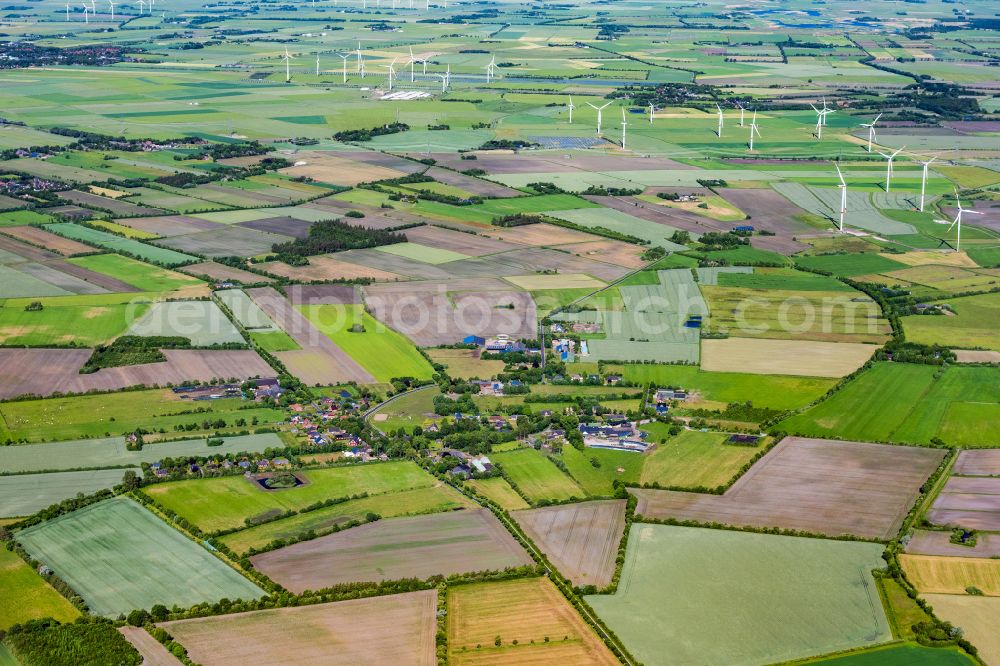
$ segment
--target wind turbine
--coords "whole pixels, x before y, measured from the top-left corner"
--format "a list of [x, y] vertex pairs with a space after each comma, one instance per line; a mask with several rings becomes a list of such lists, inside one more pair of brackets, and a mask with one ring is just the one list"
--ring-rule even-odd
[[839, 231], [843, 232], [847, 205], [847, 186], [838, 164], [836, 162], [835, 164], [840, 182], [839, 188], [841, 191], [841, 202], [839, 216]]
[[83, 4], [84, 11], [84, 15], [85, 23], [89, 25], [89, 7], [85, 4]]
[[114, 18], [115, 4], [113, 0], [109, 0], [110, 10], [110, 16], [112, 23], [114, 20]]
[[145, 9], [145, 4], [144, 0], [138, 0], [138, 1], [140, 8], [140, 15], [144, 13]]
[[357, 51], [356, 50], [357, 56], [357, 71], [360, 73], [362, 69], [362, 59], [361, 44], [359, 40]]
[[654, 116], [655, 108], [653, 103], [651, 102], [649, 105], [649, 120], [650, 124], [653, 124], [654, 120]]
[[347, 80], [347, 61], [352, 55], [350, 52], [345, 54], [339, 54], [343, 61], [343, 67], [342, 71], [343, 79], [343, 83], [346, 84]]
[[902, 147], [891, 154], [888, 154], [879, 152], [880, 155], [887, 159], [886, 183], [885, 188], [886, 193], [890, 193], [891, 179], [894, 172], [894, 167], [893, 165], [895, 157], [904, 149]]
[[389, 65], [383, 65], [383, 67], [386, 67], [388, 71], [388, 90], [391, 92], [393, 88], [393, 81], [396, 74], [394, 67], [398, 59], [398, 55]]
[[[817, 115], [816, 128], [815, 132], [817, 139], [822, 139], [822, 128], [825, 123], [825, 115], [827, 112], [825, 108], [821, 110], [810, 103], [810, 106]], [[825, 97], [824, 99], [824, 105], [825, 103]]]
[[743, 106], [740, 102], [736, 102], [737, 107], [738, 106], [740, 113], [740, 118], [739, 125], [740, 127], [744, 127], [744, 112], [745, 110]]
[[435, 76], [439, 77], [442, 82], [442, 93], [446, 92], [447, 90], [448, 78], [447, 74], [436, 74]]
[[[409, 49], [409, 58], [410, 76], [410, 80], [412, 84], [414, 80], [414, 67], [416, 60], [413, 55], [412, 46]], [[411, 1], [411, 8], [412, 6], [412, 0]]]
[[622, 147], [624, 151], [626, 148], [626, 133], [627, 123], [626, 114], [624, 106], [622, 108], [621, 106], [622, 118], [621, 124], [622, 128]]
[[569, 96], [568, 110], [569, 112], [569, 124], [572, 124], [573, 111], [575, 107], [572, 100], [572, 96]]
[[495, 78], [495, 55], [492, 55], [490, 63], [486, 66], [487, 74], [487, 83], [492, 82]]
[[[948, 228], [948, 232], [957, 225], [957, 231], [955, 249], [956, 252], [960, 251], [962, 220], [963, 213], [969, 213], [977, 215], [983, 215], [983, 212], [969, 209], [964, 209], [959, 198], [957, 190], [956, 189], [955, 194], [957, 208], [957, 212], [956, 216]], [[938, 223], [947, 224], [947, 220], [936, 220]]]
[[753, 150], [753, 143], [755, 134], [759, 137], [761, 136], [758, 127], [756, 123], [756, 109], [754, 111], [751, 122], [749, 126], [749, 151], [752, 152]]
[[929, 167], [930, 164], [938, 158], [934, 155], [929, 161], [922, 162], [922, 178], [921, 185], [920, 204], [919, 208], [920, 212], [924, 212], [924, 206], [926, 185], [928, 177]]
[[604, 109], [612, 103], [610, 101], [604, 105], [600, 107], [594, 105], [589, 102], [586, 103], [597, 111], [597, 133], [599, 136], [601, 132], [602, 116], [603, 109]]
[[883, 114], [881, 113], [870, 123], [867, 124], [863, 123], [859, 125], [862, 127], [867, 127], [869, 130], [867, 152], [871, 153], [873, 143], [877, 140], [875, 128], [876, 124]]
[[317, 77], [320, 75], [320, 56], [318, 52], [317, 51], [316, 58], [315, 69], [315, 73]]
[[716, 103], [718, 114], [718, 123], [717, 136], [721, 139], [724, 123], [724, 118], [722, 110], [720, 106]]
[[68, 22], [70, 19], [70, 6], [68, 2], [67, 2], [65, 6], [66, 14], [66, 21]]
[[291, 79], [290, 74], [290, 60], [291, 58], [286, 46], [284, 52], [284, 56], [283, 58], [285, 62], [286, 68], [286, 83], [290, 83]]

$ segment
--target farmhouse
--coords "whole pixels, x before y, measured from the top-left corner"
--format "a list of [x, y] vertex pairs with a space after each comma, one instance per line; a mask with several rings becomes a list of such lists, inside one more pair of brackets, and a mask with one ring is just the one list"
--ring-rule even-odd
[[582, 424], [578, 426], [579, 431], [583, 437], [585, 446], [591, 448], [597, 448], [637, 452], [645, 452], [649, 445], [644, 440], [645, 434], [636, 430], [634, 424], [625, 421], [618, 425], [603, 424]]

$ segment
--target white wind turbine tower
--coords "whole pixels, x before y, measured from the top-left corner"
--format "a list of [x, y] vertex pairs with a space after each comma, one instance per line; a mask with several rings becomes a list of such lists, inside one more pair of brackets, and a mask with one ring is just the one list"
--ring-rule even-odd
[[441, 79], [442, 83], [442, 93], [446, 92], [447, 90], [448, 78], [447, 74], [434, 74]]
[[[948, 228], [948, 232], [957, 225], [957, 231], [955, 249], [956, 252], [960, 251], [962, 220], [963, 213], [968, 213], [978, 215], [983, 215], [983, 212], [969, 209], [964, 209], [959, 198], [957, 190], [956, 189], [955, 194], [957, 208], [957, 212], [956, 216]], [[938, 223], [947, 224], [948, 220], [936, 220]]]
[[573, 118], [573, 111], [575, 107], [572, 100], [572, 96], [569, 96], [569, 102], [567, 107], [569, 112], [569, 124], [572, 124]]
[[622, 147], [624, 151], [626, 148], [626, 131], [627, 125], [626, 112], [624, 107], [621, 107], [622, 117], [621, 125], [622, 127]]
[[867, 150], [871, 154], [873, 142], [877, 141], [876, 132], [876, 124], [883, 114], [881, 113], [870, 123], [863, 123], [859, 125], [862, 127], [867, 127], [869, 131]]
[[840, 182], [838, 187], [841, 191], [841, 201], [839, 215], [839, 230], [843, 233], [847, 204], [847, 186], [838, 164], [835, 164]]
[[70, 19], [70, 6], [68, 2], [65, 4], [66, 18], [67, 23]]
[[[822, 138], [822, 128], [824, 124], [825, 115], [826, 111], [824, 106], [823, 110], [818, 109], [814, 105], [810, 103], [810, 106], [814, 111], [817, 115], [817, 119], [815, 128], [815, 134], [818, 140]], [[825, 105], [825, 98], [824, 103]]]
[[921, 189], [919, 211], [924, 212], [925, 194], [926, 186], [930, 164], [938, 158], [934, 155], [931, 159], [925, 162], [921, 162], [922, 166], [922, 174]]
[[492, 82], [495, 78], [495, 55], [491, 56], [491, 60], [486, 67], [487, 73], [487, 83]]
[[901, 148], [890, 154], [883, 153], [879, 152], [879, 154], [886, 158], [887, 162], [886, 182], [885, 189], [886, 193], [890, 193], [891, 178], [894, 172], [894, 160], [899, 153], [904, 149]]
[[649, 103], [649, 120], [650, 124], [654, 124], [654, 117], [655, 107], [653, 103]]
[[286, 67], [286, 83], [290, 83], [291, 79], [290, 74], [290, 60], [291, 58], [286, 46], [285, 48], [283, 60], [284, 59]]
[[138, 0], [138, 3], [140, 7], [140, 15], [144, 13], [145, 11], [145, 4], [144, 0]]
[[759, 137], [761, 136], [758, 127], [756, 123], [756, 109], [754, 111], [751, 122], [749, 126], [749, 151], [752, 152], [753, 150], [753, 143], [755, 134]]
[[399, 57], [395, 57], [389, 65], [383, 65], [383, 67], [386, 67], [388, 71], [388, 90], [391, 92], [393, 88], [393, 81], [396, 74], [394, 67]]
[[352, 56], [351, 52], [346, 54], [339, 54], [343, 61], [343, 66], [342, 73], [343, 83], [346, 84], [347, 80], [347, 60]]
[[114, 21], [115, 4], [113, 0], [109, 0], [110, 11], [110, 15], [111, 21]]
[[359, 40], [356, 53], [357, 55], [357, 72], [361, 73], [362, 65], [362, 59], [361, 44]]
[[89, 7], [85, 4], [83, 4], [84, 11], [84, 15], [85, 23], [89, 25]]
[[740, 112], [740, 117], [739, 126], [744, 128], [744, 113], [745, 109], [741, 102], [736, 102]]
[[601, 132], [602, 118], [602, 114], [603, 110], [613, 102], [609, 102], [602, 106], [598, 107], [594, 105], [589, 102], [587, 104], [597, 111], [597, 133], [599, 136]]
[[[412, 47], [409, 47], [409, 57], [410, 77], [411, 84], [415, 81], [414, 77], [414, 68], [416, 60], [413, 54]], [[411, 1], [411, 7], [412, 5], [412, 0]]]
[[318, 52], [317, 52], [316, 56], [315, 71], [315, 75], [318, 77], [320, 74], [320, 56]]
[[724, 118], [722, 110], [720, 106], [716, 104], [717, 108], [718, 118], [718, 123], [717, 136], [721, 139], [724, 123]]

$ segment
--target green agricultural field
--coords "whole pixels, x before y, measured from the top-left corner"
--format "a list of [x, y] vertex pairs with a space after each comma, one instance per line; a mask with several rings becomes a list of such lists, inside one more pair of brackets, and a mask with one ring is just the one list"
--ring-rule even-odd
[[309, 505], [329, 499], [344, 498], [361, 493], [377, 494], [432, 486], [435, 479], [411, 462], [392, 462], [381, 464], [359, 465], [311, 470], [302, 473], [306, 483], [298, 487], [278, 492], [266, 492], [251, 480], [243, 477], [228, 477], [188, 480], [151, 486], [143, 491], [165, 507], [174, 511], [207, 533], [244, 526], [247, 519], [254, 521], [269, 518], [289, 510], [297, 511]]
[[442, 264], [454, 261], [469, 259], [469, 255], [462, 254], [458, 252], [415, 243], [406, 242], [376, 247], [377, 250], [405, 258], [429, 264]]
[[104, 254], [69, 259], [70, 262], [88, 269], [117, 279], [145, 292], [163, 292], [174, 291], [188, 287], [195, 287], [204, 284], [196, 278], [116, 254]]
[[248, 404], [239, 399], [225, 399], [201, 402], [196, 405], [167, 389], [152, 389], [97, 395], [87, 395], [6, 402], [0, 404], [1, 423], [0, 440], [44, 442], [128, 434], [141, 427], [151, 432], [162, 429], [171, 434], [176, 426], [199, 425], [194, 430], [186, 431], [192, 437], [203, 432], [216, 432], [217, 428], [210, 424], [207, 428], [201, 425], [206, 420], [224, 420], [229, 428], [243, 420], [247, 426], [272, 424], [285, 420], [282, 410], [266, 407], [240, 409]]
[[643, 364], [629, 364], [620, 366], [605, 366], [605, 372], [609, 374], [620, 373], [626, 381], [642, 385], [654, 384], [659, 387], [674, 387], [684, 389], [695, 394], [695, 402], [706, 401], [721, 403], [739, 403], [750, 401], [756, 406], [776, 410], [789, 410], [803, 406], [822, 396], [837, 383], [834, 379], [789, 376], [710, 372], [691, 366]]
[[500, 477], [493, 477], [484, 479], [470, 480], [466, 483], [474, 490], [497, 504], [505, 510], [510, 511], [529, 508], [529, 506], [520, 495], [518, 495], [506, 480]]
[[353, 521], [364, 521], [369, 514], [376, 514], [383, 518], [387, 518], [434, 513], [474, 507], [474, 503], [450, 486], [440, 485], [370, 496], [299, 514], [292, 517], [268, 523], [223, 536], [218, 540], [240, 555], [252, 548], [260, 548], [277, 539], [294, 538], [308, 532], [322, 533]]
[[[46, 617], [51, 617], [61, 622], [70, 622], [80, 615], [79, 611], [49, 585], [16, 554], [5, 549], [0, 549], [0, 632], [9, 629], [12, 625]], [[1, 657], [0, 664], [4, 664]]]
[[[126, 469], [106, 469], [100, 470], [0, 476], [0, 517], [21, 517], [31, 515], [45, 508], [80, 494], [89, 495], [101, 490], [111, 488], [121, 483]], [[141, 468], [129, 468], [133, 471], [141, 475]]]
[[436, 385], [425, 389], [421, 389], [405, 395], [384, 406], [372, 415], [371, 420], [373, 426], [384, 432], [396, 431], [402, 429], [411, 432], [413, 428], [418, 426], [422, 427], [432, 420], [440, 420], [441, 416], [435, 415], [433, 399], [438, 393]]
[[662, 424], [652, 423], [645, 429], [649, 434], [649, 443], [656, 443], [654, 448], [643, 455], [644, 459], [640, 480], [642, 484], [691, 488], [714, 488], [728, 484], [744, 465], [750, 461], [767, 444], [762, 440], [757, 447], [737, 446], [725, 444], [730, 435], [725, 433], [706, 432], [686, 430], [674, 438], [667, 437]]
[[270, 448], [284, 448], [285, 444], [276, 433], [221, 437], [223, 444], [209, 448], [206, 437], [158, 443], [147, 442], [139, 452], [126, 449], [124, 437], [99, 438], [70, 441], [0, 447], [0, 471], [19, 473], [52, 470], [90, 469], [132, 466], [138, 467], [143, 462], [150, 463], [169, 457], [224, 455], [235, 453], [258, 453]]
[[563, 472], [543, 454], [532, 448], [493, 454], [490, 460], [499, 464], [509, 479], [521, 492], [526, 497], [533, 502], [544, 500], [561, 500], [586, 497], [585, 491]]
[[551, 195], [544, 195], [494, 199], [488, 200], [475, 207], [480, 211], [485, 211], [496, 217], [519, 214], [534, 214], [552, 211], [593, 208], [598, 208], [598, 205], [577, 196], [568, 194], [555, 194]]
[[45, 230], [82, 242], [115, 251], [119, 251], [153, 263], [171, 267], [192, 263], [200, 260], [196, 257], [171, 250], [157, 247], [139, 241], [128, 239], [109, 233], [71, 223], [57, 223], [44, 226]]
[[772, 663], [885, 642], [892, 638], [871, 571], [883, 567], [883, 545], [694, 528], [635, 524], [631, 530], [619, 587], [614, 595], [588, 596], [586, 600], [640, 661], [661, 664], [661, 655], [670, 654], [670, 664], [741, 663]]
[[145, 336], [180, 336], [189, 339], [192, 346], [201, 347], [229, 344], [245, 345], [246, 342], [240, 332], [215, 302], [198, 300], [200, 301], [171, 301], [155, 303], [143, 316], [135, 320], [128, 331], [128, 335]]
[[853, 294], [853, 289], [834, 278], [805, 272], [787, 268], [754, 268], [751, 273], [723, 272], [719, 274], [717, 284], [724, 287], [730, 287], [769, 290], [813, 291], [841, 291]]
[[973, 447], [992, 446], [1000, 435], [1000, 369], [993, 367], [975, 367], [953, 366], [943, 370], [934, 366], [884, 363], [877, 364], [822, 402], [779, 423], [776, 427], [784, 432], [810, 436], [920, 444], [928, 444], [936, 437], [953, 446]]
[[[433, 367], [414, 347], [408, 339], [375, 319], [365, 311], [362, 305], [324, 305], [298, 306], [301, 312], [321, 331], [370, 373], [381, 383], [399, 377], [411, 377], [419, 379], [430, 379], [433, 374]], [[354, 325], [361, 326], [361, 331], [351, 330]]]
[[109, 342], [126, 331], [131, 319], [144, 316], [152, 306], [140, 298], [133, 304], [77, 305], [75, 297], [59, 298], [36, 299], [44, 305], [42, 310], [27, 310], [19, 302], [6, 301], [0, 309], [0, 343], [7, 345], [48, 346], [74, 344], [82, 346], [94, 346]]
[[813, 660], [804, 663], [826, 666], [971, 666], [978, 663], [958, 648], [933, 648], [911, 643], [904, 643], [830, 658]]
[[907, 268], [906, 265], [878, 254], [870, 253], [860, 254], [841, 254], [805, 256], [796, 258], [796, 263], [808, 269], [825, 271], [839, 277], [850, 277], [888, 272]]
[[200, 546], [132, 500], [119, 497], [101, 502], [32, 527], [19, 533], [17, 539], [32, 557], [44, 563], [83, 597], [93, 613], [112, 617], [138, 609], [148, 609], [157, 604], [185, 607], [204, 602], [213, 602], [223, 599], [251, 599], [265, 596], [262, 590]]
[[560, 456], [570, 474], [589, 495], [600, 496], [610, 496], [613, 491], [614, 480], [635, 483], [639, 481], [643, 466], [647, 458], [639, 453], [605, 449], [587, 448], [582, 451], [572, 446], [565, 445]]
[[1000, 294], [993, 293], [952, 299], [947, 300], [956, 316], [924, 315], [914, 315], [903, 318], [902, 323], [908, 341], [930, 345], [934, 344], [962, 348], [982, 348], [1000, 351], [1000, 336], [997, 332], [997, 324], [1000, 320]]
[[248, 333], [252, 341], [263, 350], [267, 352], [271, 352], [290, 351], [300, 349], [300, 347], [286, 332], [280, 331], [263, 332], [249, 331]]

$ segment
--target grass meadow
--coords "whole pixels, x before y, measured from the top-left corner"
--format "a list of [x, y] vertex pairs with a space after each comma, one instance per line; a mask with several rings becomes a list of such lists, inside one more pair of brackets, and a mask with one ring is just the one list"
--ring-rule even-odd
[[[16, 554], [5, 549], [0, 549], [0, 632], [9, 629], [12, 625], [46, 617], [51, 617], [61, 622], [70, 622], [80, 615], [79, 611], [43, 579]], [[4, 661], [0, 656], [0, 665]]]
[[499, 463], [505, 473], [523, 494], [534, 503], [540, 500], [564, 500], [574, 497], [583, 498], [587, 495], [580, 486], [562, 471], [543, 454], [533, 449], [521, 449], [519, 450], [495, 454], [490, 458], [494, 463]]

